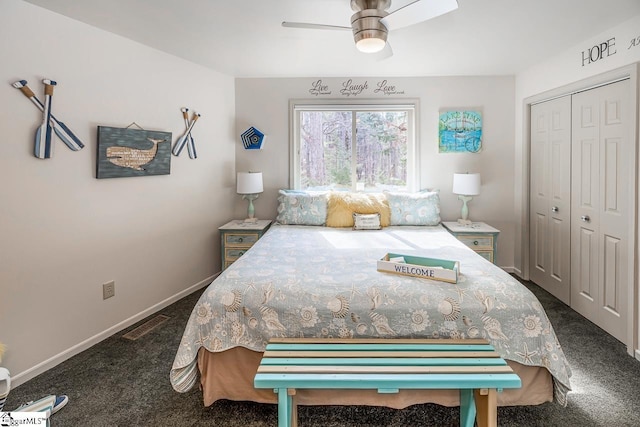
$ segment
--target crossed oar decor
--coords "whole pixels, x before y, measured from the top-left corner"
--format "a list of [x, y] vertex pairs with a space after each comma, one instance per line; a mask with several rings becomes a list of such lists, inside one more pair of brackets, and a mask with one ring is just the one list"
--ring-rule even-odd
[[194, 140], [191, 132], [196, 122], [201, 115], [194, 111], [192, 115], [192, 119], [190, 121], [188, 116], [189, 108], [182, 108], [181, 110], [183, 117], [185, 125], [185, 131], [183, 135], [179, 137], [174, 146], [172, 150], [172, 154], [178, 157], [186, 144], [187, 146], [190, 159], [196, 159], [197, 155]]
[[27, 81], [23, 80], [13, 83], [13, 87], [21, 90], [23, 94], [33, 102], [39, 110], [43, 111], [43, 121], [36, 131], [34, 153], [36, 158], [46, 159], [51, 158], [53, 154], [52, 135], [54, 132], [72, 151], [78, 151], [85, 146], [70, 129], [62, 122], [57, 119], [52, 113], [51, 104], [54, 88], [58, 82], [48, 79], [43, 80], [45, 88], [45, 100], [44, 104], [37, 98], [32, 90], [27, 85]]
[[[13, 87], [17, 88], [29, 99], [30, 99], [43, 114], [42, 124], [36, 129], [34, 154], [36, 158], [46, 159], [51, 158], [53, 154], [53, 136], [54, 132], [72, 151], [78, 151], [85, 146], [76, 135], [62, 122], [53, 115], [51, 106], [54, 89], [58, 82], [48, 79], [44, 79], [43, 83], [45, 87], [45, 100], [43, 104], [28, 86], [26, 80], [21, 80], [13, 83]], [[176, 142], [172, 150], [173, 155], [178, 156], [186, 144], [190, 159], [196, 159], [197, 155], [192, 130], [196, 122], [201, 115], [194, 111], [190, 121], [188, 116], [189, 108], [182, 108], [181, 110], [185, 125], [185, 132]]]

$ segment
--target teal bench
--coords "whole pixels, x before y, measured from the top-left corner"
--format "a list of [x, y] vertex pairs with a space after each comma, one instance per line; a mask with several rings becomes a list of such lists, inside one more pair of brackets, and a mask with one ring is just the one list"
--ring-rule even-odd
[[455, 389], [460, 391], [460, 426], [473, 427], [476, 418], [479, 427], [497, 426], [497, 392], [507, 388], [521, 388], [521, 380], [486, 340], [474, 339], [464, 340], [442, 339], [347, 339], [283, 338], [269, 341], [254, 380], [255, 388], [273, 388], [278, 395], [278, 427], [295, 427], [297, 423], [297, 407], [293, 398], [297, 389], [374, 389], [381, 393], [396, 393], [402, 389]]

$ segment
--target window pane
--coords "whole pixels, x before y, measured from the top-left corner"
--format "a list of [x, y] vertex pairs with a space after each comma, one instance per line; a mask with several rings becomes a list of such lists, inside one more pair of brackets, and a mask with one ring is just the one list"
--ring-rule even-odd
[[352, 129], [352, 113], [348, 111], [301, 111], [300, 116], [300, 184], [302, 189], [347, 189], [351, 189]]
[[317, 104], [294, 105], [292, 118], [295, 122], [295, 139], [292, 144], [292, 185], [303, 190], [323, 190], [327, 189], [368, 191], [397, 190], [401, 191], [414, 190], [416, 182], [416, 151], [414, 122], [415, 118], [415, 104], [353, 105], [345, 103], [334, 104], [318, 102]]
[[407, 185], [407, 111], [401, 111], [379, 112], [356, 112], [357, 128], [357, 160], [356, 169], [358, 189], [368, 191], [380, 191], [386, 189], [405, 189]]

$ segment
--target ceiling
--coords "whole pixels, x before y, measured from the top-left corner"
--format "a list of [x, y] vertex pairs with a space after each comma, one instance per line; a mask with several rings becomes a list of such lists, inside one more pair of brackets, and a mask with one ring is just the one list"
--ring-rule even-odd
[[[127, 0], [25, 0], [31, 3], [229, 75], [240, 77], [426, 76], [447, 75], [512, 75], [640, 14], [640, 0], [458, 0], [459, 9], [425, 22], [389, 32], [389, 40], [395, 55], [381, 60], [379, 55], [359, 53], [355, 48], [351, 32], [284, 28], [280, 25], [283, 20], [349, 26], [352, 11], [348, 0]], [[409, 0], [394, 0], [390, 10], [395, 9]]]

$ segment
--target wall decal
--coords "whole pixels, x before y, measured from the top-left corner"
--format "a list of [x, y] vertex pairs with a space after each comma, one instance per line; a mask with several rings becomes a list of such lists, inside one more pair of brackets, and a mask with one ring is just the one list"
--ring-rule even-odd
[[475, 153], [480, 151], [482, 146], [482, 121], [481, 112], [477, 111], [457, 110], [452, 111], [441, 111], [439, 118], [439, 153]]
[[351, 78], [342, 83], [342, 87], [343, 87], [340, 91], [341, 94], [348, 97], [353, 96], [357, 96], [361, 94], [364, 90], [368, 89], [368, 83], [365, 79], [364, 83], [354, 83]]
[[241, 140], [245, 149], [262, 149], [266, 137], [263, 133], [254, 127], [251, 127], [241, 134]]
[[311, 86], [312, 86], [310, 90], [309, 88], [309, 93], [315, 96], [322, 95], [331, 95], [331, 90], [330, 90], [328, 85], [326, 85], [321, 81], [323, 80], [318, 80], [313, 82]]
[[582, 52], [582, 66], [588, 65], [613, 55], [617, 53], [616, 45], [616, 41], [615, 36], [601, 43], [595, 45], [583, 51]]
[[632, 38], [629, 47], [626, 49], [628, 50], [634, 47], [640, 46], [640, 36]]
[[185, 124], [185, 132], [176, 142], [173, 148], [172, 153], [178, 157], [185, 145], [187, 145], [188, 149], [189, 157], [193, 159], [197, 158], [195, 143], [192, 134], [192, 130], [195, 123], [201, 115], [194, 111], [192, 117], [191, 121], [189, 121], [188, 114], [189, 109], [185, 107], [181, 109], [183, 117]]
[[53, 153], [53, 141], [52, 130], [72, 151], [78, 151], [85, 146], [68, 127], [54, 116], [51, 111], [51, 104], [54, 86], [58, 83], [57, 82], [46, 78], [43, 82], [45, 86], [45, 102], [44, 104], [37, 98], [32, 90], [27, 86], [28, 82], [25, 80], [21, 80], [12, 84], [16, 88], [21, 90], [23, 94], [33, 102], [39, 110], [43, 112], [43, 121], [36, 132], [34, 154], [37, 158], [47, 159], [52, 157]]
[[381, 81], [376, 84], [376, 88], [373, 93], [381, 93], [385, 95], [404, 95], [405, 92], [403, 90], [401, 91], [396, 88], [396, 86], [391, 84], [386, 80], [387, 79]]
[[171, 132], [151, 131], [140, 129], [118, 128], [112, 127], [98, 126], [98, 142], [96, 179], [170, 174], [171, 144], [172, 136]]

